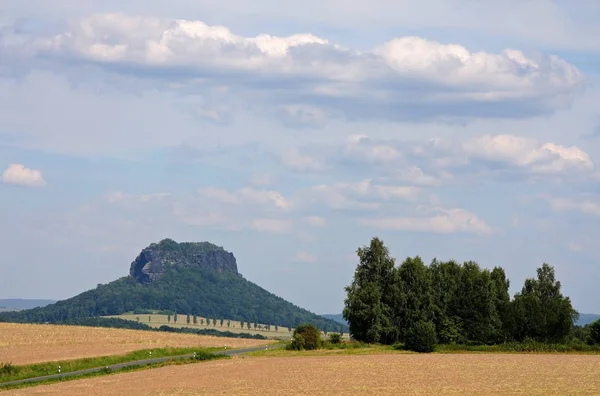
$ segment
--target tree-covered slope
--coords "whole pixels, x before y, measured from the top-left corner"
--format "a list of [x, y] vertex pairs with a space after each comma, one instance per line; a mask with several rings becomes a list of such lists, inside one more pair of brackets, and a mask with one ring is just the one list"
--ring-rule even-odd
[[40, 308], [0, 314], [0, 321], [31, 322], [61, 322], [77, 318], [112, 315], [117, 315], [130, 311], [143, 309], [156, 310], [170, 310], [183, 314], [195, 314], [199, 316], [247, 321], [291, 327], [307, 321], [329, 331], [341, 329], [339, 324], [303, 309], [273, 294], [244, 278], [237, 271], [237, 265], [232, 254], [217, 246], [206, 243], [184, 243], [178, 244], [171, 240], [164, 240], [143, 250], [131, 266], [130, 275], [88, 291], [66, 300]]

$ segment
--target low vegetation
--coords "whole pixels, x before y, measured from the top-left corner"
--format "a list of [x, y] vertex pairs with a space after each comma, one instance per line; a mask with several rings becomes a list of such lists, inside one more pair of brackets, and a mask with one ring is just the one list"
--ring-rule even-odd
[[205, 361], [221, 359], [229, 359], [230, 356], [199, 351], [195, 356], [188, 358], [167, 360], [163, 362], [140, 365], [125, 366], [114, 370], [107, 366], [101, 370], [80, 374], [63, 377], [45, 379], [41, 381], [19, 383], [21, 384], [2, 385], [8, 381], [0, 381], [0, 390], [6, 390], [26, 388], [41, 385], [47, 385], [57, 383], [79, 380], [96, 377], [135, 371], [139, 371], [169, 366], [176, 366], [194, 363], [201, 361]]
[[223, 357], [225, 355], [217, 355], [211, 352], [219, 350], [215, 348], [209, 349], [187, 348], [163, 348], [161, 349], [139, 350], [122, 355], [94, 357], [79, 359], [48, 362], [26, 365], [16, 366], [9, 363], [0, 364], [0, 383], [61, 373], [66, 373], [93, 368], [109, 366], [122, 363], [153, 358], [157, 358], [179, 356], [196, 353], [196, 360], [205, 360]]
[[321, 338], [321, 333], [319, 329], [315, 326], [311, 324], [300, 324], [294, 331], [292, 340], [287, 347], [287, 349], [292, 350], [313, 350], [321, 348], [323, 346], [323, 342]]

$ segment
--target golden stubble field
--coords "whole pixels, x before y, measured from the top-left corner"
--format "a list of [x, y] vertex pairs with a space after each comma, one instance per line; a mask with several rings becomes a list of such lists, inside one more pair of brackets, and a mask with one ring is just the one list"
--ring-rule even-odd
[[169, 366], [157, 369], [120, 374], [3, 392], [3, 395], [66, 395], [109, 396], [126, 395], [177, 396], [212, 395], [286, 395], [441, 395], [445, 394], [468, 395], [600, 395], [600, 356], [596, 355], [438, 354], [384, 354], [380, 355], [361, 355], [242, 358], [180, 366]]
[[252, 340], [183, 334], [130, 330], [86, 327], [0, 323], [0, 362], [10, 362], [15, 365], [60, 360], [66, 360], [87, 357], [123, 354], [134, 350], [169, 347], [221, 347], [225, 345], [232, 348], [256, 346], [266, 344], [265, 340]]

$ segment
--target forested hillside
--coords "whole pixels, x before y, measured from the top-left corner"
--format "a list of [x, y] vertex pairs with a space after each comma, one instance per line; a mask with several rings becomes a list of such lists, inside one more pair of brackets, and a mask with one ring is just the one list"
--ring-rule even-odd
[[130, 275], [88, 291], [69, 299], [44, 307], [18, 312], [0, 313], [0, 321], [31, 322], [61, 322], [79, 318], [116, 315], [131, 311], [150, 310], [166, 310], [200, 316], [265, 323], [288, 327], [293, 327], [303, 322], [312, 323], [327, 331], [341, 330], [343, 326], [299, 307], [271, 293], [246, 279], [237, 272], [237, 265], [232, 254], [217, 246], [206, 243], [193, 244], [187, 243], [178, 244], [171, 240], [165, 240], [145, 248], [131, 265]]

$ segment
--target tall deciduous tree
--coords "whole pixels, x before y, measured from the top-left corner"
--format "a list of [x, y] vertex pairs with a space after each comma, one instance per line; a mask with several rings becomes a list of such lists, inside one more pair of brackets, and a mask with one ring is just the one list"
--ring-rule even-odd
[[518, 341], [529, 337], [541, 341], [562, 342], [570, 334], [573, 328], [573, 323], [578, 317], [577, 311], [573, 309], [570, 298], [562, 295], [560, 282], [556, 280], [554, 267], [544, 263], [537, 271], [537, 279], [530, 278], [526, 280], [521, 292], [516, 295], [513, 304], [514, 306], [511, 313], [513, 317], [513, 335]]
[[466, 342], [466, 338], [463, 331], [462, 320], [460, 316], [459, 298], [461, 291], [461, 276], [462, 266], [454, 261], [441, 262], [434, 259], [430, 267], [432, 278], [433, 310], [433, 319], [440, 342], [446, 344]]
[[509, 292], [510, 282], [505, 273], [504, 269], [500, 267], [495, 267], [491, 273], [491, 278], [494, 291], [494, 302], [496, 310], [500, 323], [497, 327], [497, 331], [495, 337], [495, 342], [503, 342], [508, 340], [510, 336], [510, 328], [508, 327], [510, 322], [510, 305], [511, 301]]
[[382, 240], [378, 238], [373, 238], [369, 246], [365, 246], [356, 250], [359, 258], [359, 263], [355, 271], [353, 282], [345, 288], [347, 295], [343, 312], [344, 319], [349, 322], [351, 335], [357, 340], [367, 342], [389, 342], [397, 332], [393, 325], [392, 319], [393, 309], [392, 304], [395, 271], [394, 267], [395, 261], [390, 255]]
[[394, 324], [399, 333], [398, 337], [401, 341], [405, 341], [410, 329], [418, 322], [430, 322], [433, 317], [432, 281], [430, 271], [418, 255], [416, 258], [406, 258], [397, 271], [397, 278], [395, 284], [395, 300], [393, 304]]

